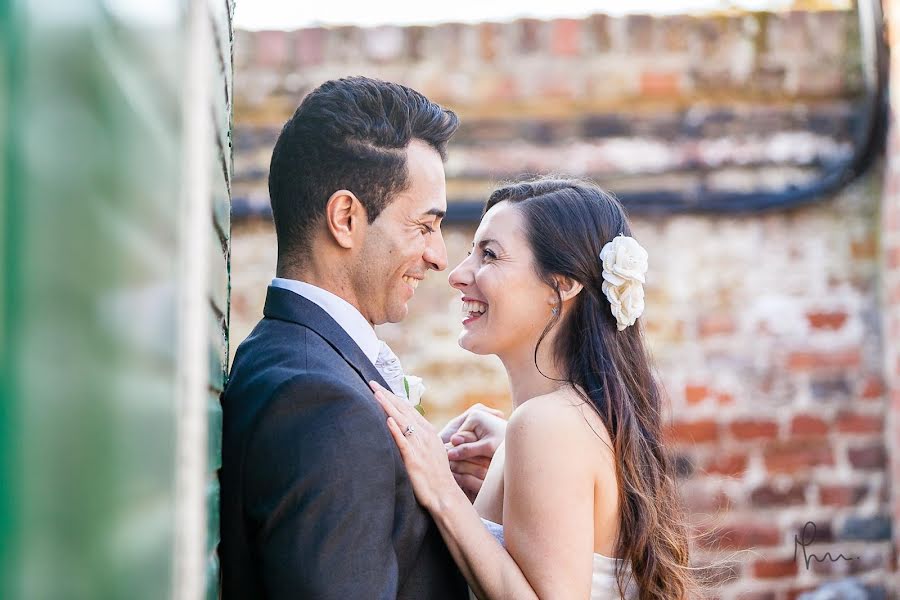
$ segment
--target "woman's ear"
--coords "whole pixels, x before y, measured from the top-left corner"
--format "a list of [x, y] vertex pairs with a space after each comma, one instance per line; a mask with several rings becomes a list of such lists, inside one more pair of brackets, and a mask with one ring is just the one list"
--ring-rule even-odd
[[326, 204], [325, 211], [326, 224], [329, 232], [338, 245], [346, 249], [352, 248], [361, 227], [366, 218], [365, 209], [353, 193], [347, 190], [338, 190], [332, 194]]
[[584, 286], [579, 282], [570, 277], [556, 276], [555, 278], [560, 296], [563, 302], [570, 300], [576, 296], [582, 291]]

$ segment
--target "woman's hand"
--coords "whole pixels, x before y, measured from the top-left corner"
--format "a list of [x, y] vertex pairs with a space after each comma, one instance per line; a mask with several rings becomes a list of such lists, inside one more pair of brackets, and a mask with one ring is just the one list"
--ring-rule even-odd
[[388, 416], [387, 422], [408, 471], [416, 497], [421, 505], [431, 512], [439, 510], [442, 500], [455, 493], [462, 493], [451, 472], [444, 443], [433, 426], [403, 399], [397, 396], [374, 381], [370, 381], [370, 386], [375, 393], [375, 397]]
[[451, 420], [441, 432], [441, 439], [445, 442], [451, 469], [458, 484], [472, 502], [476, 498], [482, 486], [492, 459], [495, 453], [504, 440], [507, 423], [501, 411], [479, 404], [475, 404], [460, 415]]

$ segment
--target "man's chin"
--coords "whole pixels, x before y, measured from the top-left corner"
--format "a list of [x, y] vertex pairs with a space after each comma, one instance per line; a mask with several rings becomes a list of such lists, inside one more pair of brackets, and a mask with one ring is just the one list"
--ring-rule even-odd
[[407, 305], [404, 302], [401, 306], [392, 307], [388, 312], [386, 322], [391, 323], [398, 323], [404, 320], [408, 315], [409, 310]]

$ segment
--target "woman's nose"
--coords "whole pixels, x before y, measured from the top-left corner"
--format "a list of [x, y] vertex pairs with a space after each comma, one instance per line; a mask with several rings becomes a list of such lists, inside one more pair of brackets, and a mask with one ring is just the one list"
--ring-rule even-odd
[[454, 268], [450, 273], [448, 279], [451, 286], [457, 289], [461, 289], [471, 283], [471, 270], [467, 264], [470, 257], [467, 257]]

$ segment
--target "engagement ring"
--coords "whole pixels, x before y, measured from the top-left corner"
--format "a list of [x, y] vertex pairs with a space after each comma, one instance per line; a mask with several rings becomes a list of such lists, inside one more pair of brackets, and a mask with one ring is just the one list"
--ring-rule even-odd
[[409, 436], [413, 434], [415, 430], [413, 426], [412, 425], [408, 425], [404, 433], [405, 436]]

